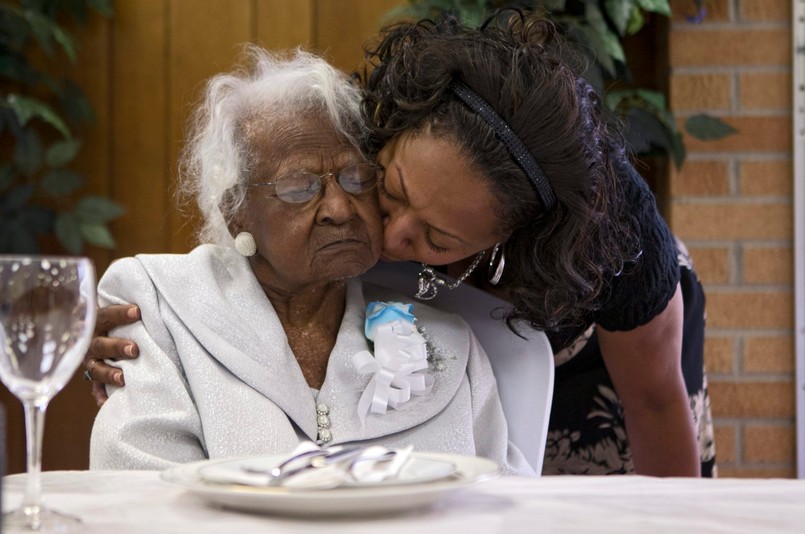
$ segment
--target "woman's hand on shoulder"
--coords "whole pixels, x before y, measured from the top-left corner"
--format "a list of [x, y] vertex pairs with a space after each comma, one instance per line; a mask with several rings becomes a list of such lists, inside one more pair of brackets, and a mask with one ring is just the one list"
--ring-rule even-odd
[[107, 364], [103, 360], [135, 359], [140, 351], [133, 341], [118, 338], [108, 337], [108, 332], [115, 327], [133, 323], [140, 320], [140, 309], [135, 305], [111, 305], [99, 308], [93, 338], [84, 359], [85, 377], [92, 380], [92, 393], [99, 407], [108, 399], [105, 385], [125, 386], [124, 377], [121, 369]]

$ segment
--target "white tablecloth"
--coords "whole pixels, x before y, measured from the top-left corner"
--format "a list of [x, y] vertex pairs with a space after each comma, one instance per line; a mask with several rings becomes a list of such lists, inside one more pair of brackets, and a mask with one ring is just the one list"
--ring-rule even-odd
[[[309, 520], [240, 513], [208, 506], [180, 488], [161, 481], [157, 472], [101, 472], [59, 471], [43, 473], [44, 490], [47, 504], [60, 511], [80, 516], [84, 522], [81, 533], [125, 534], [130, 533], [211, 533], [240, 534], [254, 532], [336, 534], [380, 533], [385, 534], [430, 532], [471, 534], [550, 533], [730, 533], [805, 532], [805, 480], [677, 479], [658, 479], [646, 477], [545, 477], [540, 479], [498, 478], [470, 487], [427, 509], [387, 517]], [[24, 488], [24, 474], [4, 478], [3, 509], [8, 510], [20, 502]]]

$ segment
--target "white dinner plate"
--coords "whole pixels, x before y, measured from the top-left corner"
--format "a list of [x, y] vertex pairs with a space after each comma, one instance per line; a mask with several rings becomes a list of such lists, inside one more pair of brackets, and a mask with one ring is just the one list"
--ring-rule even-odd
[[[232, 485], [246, 485], [264, 487], [265, 481], [264, 476], [250, 474], [246, 468], [267, 472], [288, 458], [288, 454], [241, 458], [228, 461], [212, 462], [199, 468], [198, 473], [202, 481]], [[456, 473], [456, 465], [450, 462], [411, 456], [405, 463], [396, 477], [380, 481], [357, 481], [347, 482], [341, 481], [335, 483], [340, 486], [359, 487], [420, 484], [450, 477]], [[288, 488], [310, 491], [316, 488], [306, 488], [287, 483]], [[325, 479], [323, 486], [328, 485]]]
[[484, 458], [458, 455], [414, 452], [411, 459], [453, 465], [455, 470], [452, 475], [434, 480], [394, 484], [344, 487], [322, 490], [297, 490], [281, 487], [257, 487], [207, 482], [201, 475], [201, 470], [217, 464], [230, 462], [234, 460], [210, 460], [177, 466], [160, 473], [164, 481], [179, 485], [208, 503], [246, 511], [286, 515], [323, 516], [346, 515], [374, 515], [411, 509], [433, 504], [448, 495], [477, 482], [496, 476], [500, 470], [496, 463]]

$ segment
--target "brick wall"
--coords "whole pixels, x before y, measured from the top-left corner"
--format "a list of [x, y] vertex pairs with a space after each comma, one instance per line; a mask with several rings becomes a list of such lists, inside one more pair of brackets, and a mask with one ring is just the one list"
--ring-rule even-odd
[[693, 14], [693, 0], [671, 0], [674, 17], [670, 32], [670, 103], [681, 125], [686, 117], [703, 111], [721, 117], [740, 130], [738, 134], [713, 143], [686, 138], [689, 155], [683, 170], [671, 172], [669, 217], [672, 228], [688, 245], [707, 294], [708, 325], [705, 346], [705, 361], [708, 366], [720, 477], [795, 477], [795, 422], [793, 272], [793, 197], [792, 159], [791, 0], [715, 0], [708, 5], [709, 13], [701, 24], [690, 24], [683, 16]]

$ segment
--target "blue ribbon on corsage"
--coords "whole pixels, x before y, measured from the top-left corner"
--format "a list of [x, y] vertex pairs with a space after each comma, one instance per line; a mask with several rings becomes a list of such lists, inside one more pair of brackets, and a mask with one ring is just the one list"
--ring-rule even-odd
[[419, 372], [428, 368], [426, 341], [416, 328], [412, 304], [371, 302], [367, 306], [365, 328], [365, 336], [374, 343], [374, 354], [368, 351], [361, 351], [353, 356], [353, 362], [359, 374], [373, 374], [359, 400], [357, 411], [363, 425], [368, 413], [385, 414], [388, 408], [397, 409], [414, 396], [422, 396], [429, 393], [433, 384], [433, 377]]

